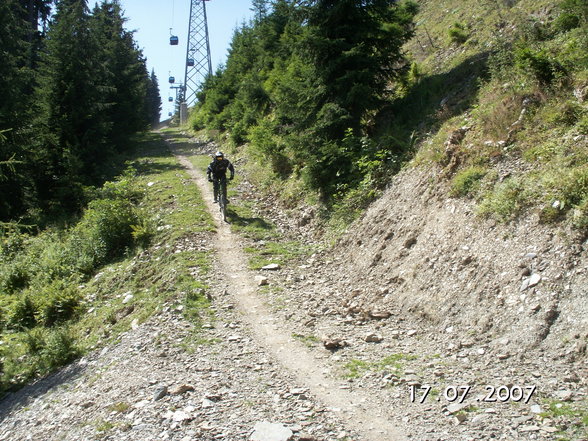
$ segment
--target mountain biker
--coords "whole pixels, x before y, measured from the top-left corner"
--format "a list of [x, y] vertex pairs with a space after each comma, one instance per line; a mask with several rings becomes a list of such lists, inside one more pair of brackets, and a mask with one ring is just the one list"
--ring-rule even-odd
[[225, 158], [222, 151], [216, 151], [213, 161], [208, 165], [207, 172], [208, 181], [213, 183], [214, 197], [214, 203], [218, 203], [219, 191], [219, 185], [223, 185], [223, 193], [226, 199], [226, 173], [228, 169], [230, 172], [230, 180], [233, 180], [235, 171], [231, 162]]

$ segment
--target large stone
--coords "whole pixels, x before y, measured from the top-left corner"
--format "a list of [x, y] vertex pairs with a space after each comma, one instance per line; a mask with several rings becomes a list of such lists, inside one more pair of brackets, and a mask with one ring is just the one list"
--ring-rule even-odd
[[387, 311], [382, 311], [374, 310], [369, 312], [369, 316], [373, 319], [385, 319], [389, 318], [392, 314], [391, 313]]
[[174, 412], [172, 416], [172, 420], [175, 422], [181, 423], [189, 421], [193, 419], [193, 418], [188, 412], [181, 410], [177, 410], [179, 411]]
[[264, 421], [256, 423], [254, 427], [254, 431], [250, 438], [250, 441], [288, 441], [292, 439], [293, 433], [292, 431], [281, 424]]
[[555, 394], [558, 399], [562, 401], [571, 401], [573, 396], [573, 392], [569, 390], [559, 390], [561, 391], [557, 391], [556, 394]]
[[334, 350], [339, 349], [345, 347], [345, 341], [339, 338], [324, 337], [322, 341], [325, 348], [329, 350]]
[[191, 391], [195, 390], [194, 386], [187, 384], [182, 384], [184, 385], [179, 385], [171, 389], [169, 392], [172, 395], [181, 395]]
[[365, 337], [365, 341], [369, 343], [379, 343], [383, 341], [383, 337], [379, 334], [371, 333]]
[[165, 386], [161, 386], [163, 387], [159, 387], [155, 392], [153, 396], [153, 400], [156, 401], [160, 400], [168, 394], [168, 388]]
[[447, 406], [447, 410], [450, 414], [454, 414], [469, 407], [469, 403], [452, 403]]
[[263, 270], [275, 271], [281, 269], [281, 267], [279, 264], [273, 263], [271, 264], [269, 264], [261, 268]]
[[269, 283], [268, 278], [264, 276], [259, 275], [255, 277], [255, 280], [258, 286], [264, 286], [269, 285]]
[[540, 274], [535, 273], [533, 274], [532, 274], [529, 280], [529, 287], [533, 287], [537, 285], [541, 280], [542, 278]]

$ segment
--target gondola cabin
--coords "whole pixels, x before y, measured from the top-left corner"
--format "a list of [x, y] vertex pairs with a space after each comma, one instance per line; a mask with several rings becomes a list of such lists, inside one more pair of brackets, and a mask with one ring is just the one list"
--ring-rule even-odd
[[168, 115], [169, 116], [171, 117], [172, 116], [172, 112], [169, 112]]
[[168, 100], [169, 102], [173, 102], [173, 97], [169, 97]]
[[188, 58], [187, 61], [187, 66], [191, 67], [194, 66], [195, 63], [193, 58]]
[[170, 84], [174, 84], [175, 82], [175, 77], [171, 76], [169, 78], [169, 82]]
[[174, 35], [170, 36], [170, 45], [178, 45], [179, 43], [179, 38], [176, 36], [172, 36]]

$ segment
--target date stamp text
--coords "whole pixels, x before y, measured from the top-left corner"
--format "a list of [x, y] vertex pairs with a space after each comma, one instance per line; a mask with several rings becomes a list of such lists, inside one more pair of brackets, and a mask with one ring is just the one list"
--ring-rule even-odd
[[[429, 397], [438, 401], [444, 400], [450, 403], [463, 403], [469, 395], [474, 393], [474, 387], [469, 385], [461, 386], [448, 385], [440, 390], [428, 385], [417, 386], [412, 384], [409, 388], [409, 397], [411, 402], [416, 402], [422, 404]], [[536, 386], [521, 386], [517, 385], [509, 386], [504, 385], [498, 386], [484, 385], [484, 393], [477, 396], [476, 401], [493, 403], [500, 402], [521, 402], [528, 404], [533, 395], [536, 391]]]

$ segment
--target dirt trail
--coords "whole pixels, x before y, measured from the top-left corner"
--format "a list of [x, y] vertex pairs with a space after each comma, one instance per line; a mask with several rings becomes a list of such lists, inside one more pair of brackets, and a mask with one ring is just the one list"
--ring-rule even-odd
[[213, 203], [212, 189], [204, 175], [193, 166], [189, 160], [170, 144], [170, 148], [201, 190], [209, 210], [214, 215], [217, 231], [216, 249], [220, 266], [218, 270], [227, 282], [227, 291], [233, 298], [244, 319], [249, 325], [259, 343], [263, 347], [281, 364], [295, 375], [300, 383], [306, 385], [311, 393], [326, 406], [332, 409], [338, 409], [342, 420], [346, 421], [349, 427], [362, 435], [362, 441], [399, 441], [408, 439], [400, 428], [401, 423], [390, 419], [386, 414], [386, 410], [369, 405], [368, 397], [356, 391], [351, 392], [340, 388], [342, 382], [330, 376], [328, 367], [318, 358], [299, 342], [292, 338], [290, 333], [272, 314], [264, 304], [263, 300], [256, 294], [255, 276], [246, 266], [247, 259], [240, 247], [238, 237], [231, 232], [229, 224], [221, 221], [217, 205]]

